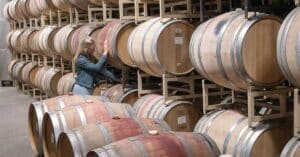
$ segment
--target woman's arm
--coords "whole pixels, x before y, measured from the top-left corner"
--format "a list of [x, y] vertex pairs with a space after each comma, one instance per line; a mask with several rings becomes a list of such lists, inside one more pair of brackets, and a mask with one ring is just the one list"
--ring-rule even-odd
[[88, 58], [81, 56], [77, 59], [77, 66], [81, 67], [82, 69], [86, 69], [88, 71], [94, 72], [98, 72], [103, 68], [106, 61], [107, 57], [106, 55], [103, 55], [98, 61], [96, 64], [92, 63], [89, 59], [88, 61]]

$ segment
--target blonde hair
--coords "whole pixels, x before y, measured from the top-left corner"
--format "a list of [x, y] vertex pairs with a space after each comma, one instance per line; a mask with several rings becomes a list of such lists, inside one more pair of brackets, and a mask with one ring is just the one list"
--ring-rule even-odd
[[74, 76], [75, 74], [75, 67], [76, 61], [79, 55], [85, 53], [87, 53], [88, 49], [90, 45], [94, 44], [95, 41], [94, 40], [92, 37], [87, 37], [83, 39], [82, 39], [79, 44], [79, 48], [78, 46], [75, 56], [73, 57], [72, 64], [72, 69]]

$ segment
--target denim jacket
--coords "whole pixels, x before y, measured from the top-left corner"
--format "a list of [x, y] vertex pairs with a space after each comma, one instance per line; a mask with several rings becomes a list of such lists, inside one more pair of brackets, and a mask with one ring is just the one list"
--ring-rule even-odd
[[76, 84], [78, 84], [89, 89], [91, 89], [95, 86], [93, 85], [96, 84], [102, 80], [106, 78], [108, 78], [115, 82], [119, 82], [120, 81], [116, 78], [114, 74], [107, 70], [108, 69], [104, 66], [107, 58], [106, 56], [102, 56], [98, 61], [96, 64], [90, 61], [85, 55], [81, 54], [78, 58], [76, 62], [76, 69], [77, 75], [76, 80]]

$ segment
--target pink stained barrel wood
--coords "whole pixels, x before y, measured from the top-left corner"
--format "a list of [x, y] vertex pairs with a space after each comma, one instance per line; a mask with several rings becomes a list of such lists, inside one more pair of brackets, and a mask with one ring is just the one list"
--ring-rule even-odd
[[[86, 156], [88, 152], [92, 150], [126, 138], [136, 136], [142, 134], [148, 133], [148, 131], [152, 130], [156, 130], [159, 132], [171, 131], [169, 127], [163, 120], [139, 119], [133, 118], [122, 118], [120, 119], [113, 119], [106, 122], [87, 125], [78, 129], [62, 133], [59, 137], [57, 146], [58, 150], [58, 157], [67, 157]], [[122, 131], [119, 130], [122, 129]], [[84, 139], [84, 141], [81, 140]]]
[[50, 68], [50, 69], [46, 71], [46, 72], [42, 78], [42, 85], [41, 83], [43, 91], [46, 92], [47, 95], [52, 96], [56, 96], [58, 95], [57, 90], [57, 88], [59, 80], [62, 76], [61, 70], [56, 68]]
[[133, 106], [133, 105], [138, 99], [138, 93], [137, 89], [133, 89], [127, 88], [124, 89], [122, 84], [117, 84], [107, 89], [102, 95], [108, 97], [112, 102], [119, 103], [125, 103], [129, 104]]
[[83, 103], [87, 101], [92, 101], [96, 102], [109, 101], [107, 98], [99, 96], [78, 95], [74, 95], [70, 94], [71, 95], [66, 95], [52, 98], [44, 100], [30, 104], [28, 112], [28, 124], [29, 128], [28, 128], [30, 143], [31, 141], [31, 146], [33, 151], [36, 156], [39, 155], [39, 156], [43, 155], [42, 136], [42, 122], [44, 114], [48, 112], [52, 112], [56, 110], [60, 110], [66, 107]]
[[19, 62], [21, 62], [19, 60], [15, 59], [13, 60], [11, 60], [8, 65], [8, 70], [9, 76], [13, 79], [14, 79], [13, 74], [14, 66]]
[[137, 112], [137, 117], [140, 118], [148, 118], [165, 120], [169, 125], [173, 131], [191, 131], [193, 130], [195, 125], [202, 115], [201, 108], [200, 104], [192, 104], [191, 102], [187, 101], [182, 101], [172, 100], [165, 102], [164, 96], [155, 94], [151, 94], [142, 97], [135, 102], [134, 107]]
[[216, 17], [200, 25], [193, 34], [190, 45], [190, 58], [197, 71], [206, 78], [222, 86], [232, 89], [242, 91], [247, 90], [249, 86], [258, 86], [262, 87], [267, 86], [273, 86], [283, 81], [283, 76], [279, 68], [276, 58], [276, 39], [281, 23], [281, 19], [272, 15], [258, 13], [256, 17], [253, 12], [249, 12], [249, 20], [245, 19], [244, 11], [240, 10], [237, 11], [229, 12]]
[[64, 75], [60, 78], [60, 79], [57, 86], [57, 91], [58, 95], [65, 95], [73, 91], [73, 89], [76, 79], [75, 81], [74, 75], [73, 73], [69, 73]]
[[103, 51], [103, 45], [105, 40], [108, 40], [109, 48], [109, 55], [110, 53], [107, 63], [115, 67], [120, 69], [122, 68], [124, 63], [127, 65], [135, 67], [131, 59], [127, 50], [127, 41], [130, 34], [135, 27], [135, 26], [134, 22], [126, 22], [118, 20], [116, 20], [107, 24], [99, 33], [96, 37], [96, 45], [97, 51], [95, 54], [95, 58], [100, 58]]
[[300, 155], [300, 145], [299, 138], [295, 137], [293, 137], [286, 145], [283, 150], [280, 156], [281, 157], [299, 157]]
[[71, 42], [71, 44], [69, 48], [74, 55], [75, 55], [79, 46], [81, 40], [82, 40], [90, 36], [93, 32], [99, 30], [97, 29], [101, 29], [101, 26], [97, 25], [93, 25], [87, 24], [85, 25], [83, 25], [77, 28], [74, 32], [70, 38]]
[[193, 30], [193, 26], [184, 21], [167, 18], [154, 18], [143, 23], [134, 29], [130, 36], [128, 40], [128, 50], [131, 58], [135, 65], [150, 75], [160, 77], [164, 74], [180, 75], [189, 73], [193, 70], [193, 66], [190, 62], [189, 55], [189, 49], [188, 49], [190, 40]]
[[87, 157], [97, 157], [114, 156], [116, 155], [120, 157], [145, 157], [143, 156], [152, 157], [156, 157], [160, 156], [169, 157], [219, 157], [220, 154], [216, 147], [214, 143], [205, 137], [205, 135], [197, 134], [189, 132], [176, 132], [178, 133], [170, 132], [164, 132], [166, 133], [151, 134], [147, 134], [139, 135], [135, 137], [131, 137], [108, 145], [101, 148], [95, 149], [88, 153]]
[[41, 51], [48, 56], [52, 57], [53, 55], [57, 55], [56, 50], [55, 52], [54, 42], [55, 42], [54, 38], [56, 34], [59, 30], [59, 27], [55, 26], [48, 26], [44, 28], [40, 31], [40, 34], [38, 38], [38, 44], [40, 48]]
[[65, 60], [72, 60], [74, 56], [75, 53], [71, 51], [70, 47], [71, 43], [71, 37], [74, 32], [78, 26], [71, 25], [67, 25], [63, 27], [55, 34], [54, 41], [54, 47], [56, 51], [57, 54], [62, 56]]
[[101, 83], [94, 87], [93, 92], [92, 96], [93, 95], [102, 95], [106, 90], [112, 86], [113, 85], [106, 83], [108, 82], [105, 82]]
[[24, 83], [32, 85], [31, 79], [30, 79], [31, 77], [30, 76], [35, 74], [32, 73], [36, 73], [38, 69], [38, 63], [36, 62], [31, 62], [26, 65], [24, 67], [22, 71], [22, 79], [24, 82]]
[[62, 109], [61, 111], [49, 113], [45, 113], [43, 120], [43, 140], [44, 152], [46, 156], [52, 157], [57, 156], [57, 146], [56, 148], [58, 137], [62, 131], [66, 131], [70, 129], [78, 128], [86, 125], [98, 122], [104, 122], [109, 120], [116, 116], [123, 118], [135, 117], [135, 111], [130, 105], [126, 104], [117, 103], [99, 102], [86, 102], [88, 103], [83, 103], [77, 106], [74, 106]]
[[299, 45], [300, 37], [300, 31], [299, 27], [300, 25], [298, 21], [299, 21], [300, 17], [300, 8], [298, 7], [289, 13], [289, 14], [285, 19], [282, 24], [277, 38], [277, 59], [281, 70], [287, 80], [297, 87], [300, 87], [300, 75], [299, 71], [300, 55], [299, 56], [300, 50], [300, 43]]
[[211, 139], [215, 141], [222, 154], [231, 154], [235, 157], [272, 157], [279, 156], [284, 146], [291, 137], [292, 135], [292, 125], [286, 125], [286, 122], [282, 122], [277, 124], [271, 123], [260, 122], [257, 127], [253, 129], [248, 126], [248, 118], [242, 114], [237, 111], [231, 110], [219, 110], [221, 111], [216, 111], [202, 117], [197, 124], [194, 130], [194, 132], [208, 135]]

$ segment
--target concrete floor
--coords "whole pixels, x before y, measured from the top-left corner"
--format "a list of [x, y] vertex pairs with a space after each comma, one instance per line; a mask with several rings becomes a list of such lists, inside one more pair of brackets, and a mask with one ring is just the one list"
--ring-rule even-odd
[[31, 97], [23, 94], [14, 87], [4, 88], [6, 87], [0, 87], [0, 157], [32, 157], [34, 156], [31, 149], [30, 143], [28, 139], [27, 124], [27, 113], [28, 107], [30, 103], [36, 101]]

